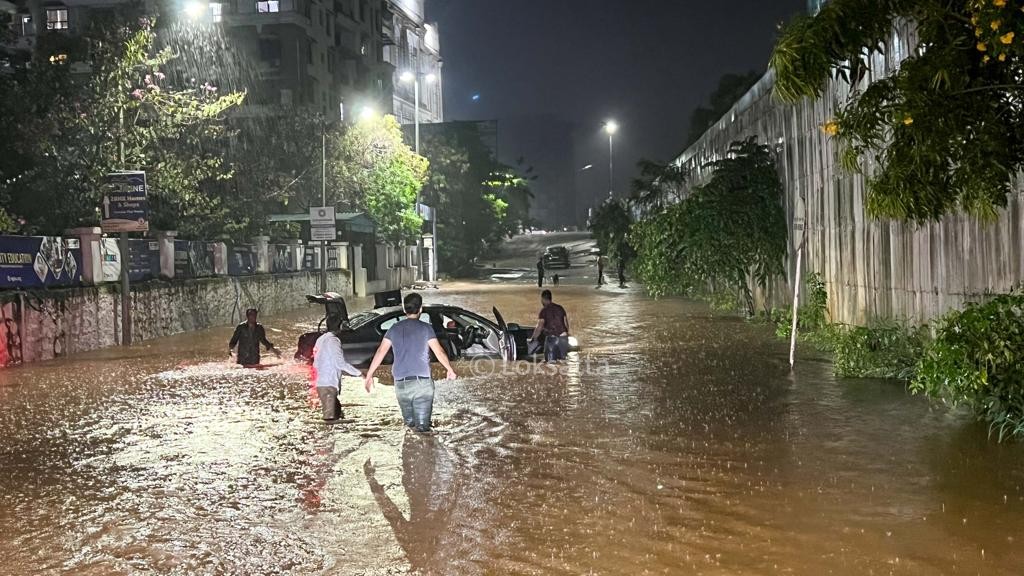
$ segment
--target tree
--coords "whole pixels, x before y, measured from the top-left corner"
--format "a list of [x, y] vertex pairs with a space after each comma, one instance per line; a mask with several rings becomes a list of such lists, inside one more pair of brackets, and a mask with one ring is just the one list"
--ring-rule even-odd
[[710, 106], [699, 106], [691, 114], [687, 146], [697, 141], [705, 132], [728, 112], [732, 107], [760, 78], [761, 74], [751, 71], [744, 74], [726, 74], [722, 76], [716, 89], [710, 96]]
[[8, 137], [24, 146], [19, 155], [2, 165], [3, 194], [9, 197], [8, 209], [25, 219], [24, 230], [59, 234], [67, 227], [97, 223], [103, 174], [122, 169], [138, 169], [147, 171], [153, 223], [157, 228], [176, 228], [187, 234], [222, 226], [226, 213], [224, 199], [203, 194], [199, 186], [206, 181], [230, 176], [223, 166], [223, 149], [229, 134], [225, 117], [228, 110], [242, 102], [243, 93], [220, 95], [214, 85], [170, 78], [170, 65], [176, 56], [168, 49], [155, 51], [152, 23], [146, 19], [133, 20], [117, 13], [106, 17], [98, 15], [80, 39], [42, 36], [38, 55], [54, 54], [57, 46], [90, 62], [91, 72], [85, 76], [74, 75], [65, 64], [72, 57], [50, 61], [38, 56], [32, 67], [16, 71], [14, 77], [0, 85], [5, 106], [3, 125], [17, 124]]
[[[840, 143], [842, 164], [849, 170], [862, 171], [871, 164], [878, 164], [868, 178], [867, 210], [875, 216], [927, 221], [961, 209], [981, 217], [993, 217], [998, 207], [1005, 206], [1014, 176], [1024, 167], [1024, 116], [1022, 110], [1024, 59], [1024, 14], [1021, 0], [969, 0], [961, 2], [937, 2], [930, 0], [834, 0], [824, 5], [815, 17], [802, 17], [786, 28], [772, 55], [771, 66], [776, 73], [775, 94], [788, 101], [820, 96], [832, 78], [849, 84], [854, 93], [824, 129]], [[871, 58], [891, 48], [894, 27], [914, 21], [920, 43], [893, 74], [863, 86]]]
[[355, 199], [356, 205], [367, 212], [377, 225], [380, 236], [390, 242], [412, 242], [420, 232], [422, 220], [415, 210], [416, 197], [426, 180], [429, 161], [414, 153], [403, 141], [400, 126], [392, 115], [361, 120], [345, 130], [332, 154], [333, 158], [329, 168], [340, 187], [340, 193]]
[[423, 192], [425, 202], [437, 208], [440, 266], [449, 273], [465, 273], [497, 243], [517, 226], [518, 218], [512, 215], [510, 197], [517, 197], [519, 202], [525, 202], [528, 212], [529, 198], [524, 199], [523, 185], [510, 169], [499, 164], [494, 157], [493, 152], [484, 142], [476, 123], [462, 122], [449, 125], [442, 131], [433, 131], [422, 138], [422, 149], [430, 164], [427, 182]]
[[622, 200], [609, 199], [598, 207], [592, 217], [589, 228], [594, 234], [598, 247], [602, 253], [612, 258], [627, 261], [631, 260], [634, 254], [628, 239], [630, 228], [633, 224], [633, 220], [628, 203]]
[[709, 182], [697, 188], [683, 201], [633, 227], [630, 239], [638, 254], [634, 270], [652, 294], [735, 292], [741, 296], [750, 315], [754, 312], [751, 285], [765, 286], [770, 278], [782, 274], [787, 248], [787, 229], [782, 203], [782, 190], [770, 148], [750, 140], [732, 143], [725, 158], [712, 163], [713, 173]]
[[661, 212], [670, 205], [682, 201], [683, 187], [687, 180], [687, 173], [679, 164], [671, 163], [666, 165], [648, 160], [641, 160], [636, 164], [641, 175], [632, 182], [633, 194], [631, 201], [643, 214], [655, 214]]

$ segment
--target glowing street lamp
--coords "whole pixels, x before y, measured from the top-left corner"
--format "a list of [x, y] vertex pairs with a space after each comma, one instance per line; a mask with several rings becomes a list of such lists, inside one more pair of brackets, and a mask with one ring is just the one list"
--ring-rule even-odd
[[198, 20], [208, 11], [208, 3], [201, 0], [189, 0], [184, 6], [184, 12], [187, 17], [192, 20]]
[[613, 198], [614, 182], [614, 144], [613, 146], [614, 135], [618, 132], [619, 126], [615, 120], [607, 120], [604, 125], [604, 131], [608, 134], [609, 142], [609, 198]]

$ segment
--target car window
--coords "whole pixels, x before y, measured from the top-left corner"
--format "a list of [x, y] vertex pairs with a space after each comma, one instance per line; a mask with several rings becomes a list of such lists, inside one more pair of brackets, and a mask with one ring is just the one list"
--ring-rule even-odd
[[[405, 318], [403, 315], [399, 314], [383, 321], [379, 327], [382, 333], [385, 333], [394, 325]], [[429, 325], [431, 322], [428, 314], [424, 313], [419, 318], [420, 321]]]
[[372, 312], [362, 312], [350, 317], [348, 325], [352, 329], [358, 328], [368, 323], [379, 316], [379, 314]]

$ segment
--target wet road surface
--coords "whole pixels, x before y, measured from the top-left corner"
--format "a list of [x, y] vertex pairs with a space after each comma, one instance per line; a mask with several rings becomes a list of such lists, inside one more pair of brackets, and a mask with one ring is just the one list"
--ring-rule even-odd
[[[319, 422], [303, 368], [285, 363], [260, 371], [235, 369], [224, 356], [230, 328], [170, 338], [125, 351], [116, 349], [0, 372], [0, 574], [711, 574], [964, 574], [1007, 575], [1024, 572], [1024, 446], [990, 444], [984, 428], [908, 395], [891, 382], [835, 381], [826, 361], [806, 359], [791, 376], [786, 363], [786, 344], [775, 340], [767, 328], [710, 313], [701, 305], [678, 300], [652, 301], [632, 291], [565, 286], [556, 291], [585, 350], [552, 372], [535, 365], [458, 364], [462, 379], [438, 385], [434, 438], [404, 433], [390, 385], [365, 394], [356, 380], [346, 380], [342, 398], [350, 423], [329, 427]], [[537, 316], [537, 289], [522, 285], [461, 285], [427, 295], [427, 301], [446, 301], [486, 312], [496, 303], [506, 318], [528, 324]], [[287, 351], [320, 313], [312, 308], [289, 317], [264, 319], [270, 339]]]

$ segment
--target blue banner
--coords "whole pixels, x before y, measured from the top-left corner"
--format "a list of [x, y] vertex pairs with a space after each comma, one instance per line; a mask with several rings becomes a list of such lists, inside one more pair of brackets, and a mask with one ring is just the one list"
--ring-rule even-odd
[[133, 281], [142, 281], [157, 278], [160, 274], [160, 255], [158, 242], [151, 240], [130, 239], [129, 244], [129, 256], [128, 261], [129, 278]]
[[214, 262], [213, 245], [208, 243], [194, 241], [174, 240], [174, 258], [175, 278], [184, 278], [182, 279], [209, 277], [214, 275]]
[[119, 172], [106, 175], [104, 187], [105, 192], [102, 203], [103, 216], [101, 226], [105, 232], [148, 232], [149, 209], [147, 197], [146, 172]]
[[271, 260], [271, 273], [284, 273], [294, 271], [291, 262], [289, 247], [288, 245], [270, 245], [269, 249]]
[[80, 285], [81, 280], [81, 252], [76, 239], [64, 239], [57, 237], [0, 236], [0, 288], [31, 288]]

